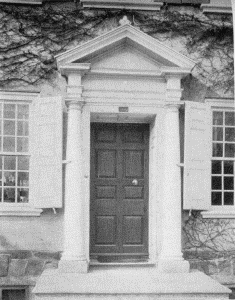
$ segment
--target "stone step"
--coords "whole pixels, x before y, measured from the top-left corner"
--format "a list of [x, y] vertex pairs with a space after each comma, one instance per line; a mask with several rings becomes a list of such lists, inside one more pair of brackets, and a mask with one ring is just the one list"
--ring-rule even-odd
[[155, 268], [146, 268], [142, 268], [94, 269], [85, 274], [69, 273], [62, 273], [59, 269], [55, 270], [45, 270], [37, 282], [36, 286], [33, 291], [36, 300], [64, 300], [87, 299], [91, 300], [96, 299], [105, 299], [109, 300], [114, 299], [122, 300], [133, 299], [145, 300], [150, 299], [155, 299], [168, 300], [173, 299], [177, 300], [190, 299], [220, 300], [227, 299], [230, 292], [230, 290], [208, 276], [201, 272], [168, 274], [158, 273]]

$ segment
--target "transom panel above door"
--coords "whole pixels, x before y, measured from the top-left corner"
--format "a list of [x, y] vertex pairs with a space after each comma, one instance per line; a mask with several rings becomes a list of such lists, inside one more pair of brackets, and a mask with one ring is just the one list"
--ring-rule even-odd
[[91, 229], [90, 251], [91, 257], [104, 256], [111, 256], [115, 257], [122, 256], [132, 257], [148, 256], [148, 160], [149, 128], [149, 124], [123, 124], [101, 123], [91, 123], [91, 199], [90, 204], [91, 222], [90, 231]]

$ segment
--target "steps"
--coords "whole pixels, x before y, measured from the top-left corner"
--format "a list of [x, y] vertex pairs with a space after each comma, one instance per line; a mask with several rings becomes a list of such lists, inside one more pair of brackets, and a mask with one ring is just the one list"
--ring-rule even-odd
[[39, 279], [33, 291], [36, 300], [76, 300], [80, 299], [87, 300], [103, 299], [107, 300], [116, 299], [120, 300], [135, 299], [140, 300], [155, 299], [168, 300], [173, 299], [177, 300], [190, 299], [194, 300], [198, 299], [215, 300], [219, 300], [228, 299], [230, 290], [208, 276], [201, 272], [168, 274], [158, 273], [156, 268], [150, 267], [145, 267], [137, 268], [129, 266], [120, 268], [91, 268], [88, 273], [84, 274], [70, 273], [61, 273], [59, 269], [49, 270], [45, 270]]

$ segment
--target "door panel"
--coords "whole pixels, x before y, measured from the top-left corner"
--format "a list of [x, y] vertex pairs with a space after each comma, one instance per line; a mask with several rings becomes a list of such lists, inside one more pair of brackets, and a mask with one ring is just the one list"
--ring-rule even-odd
[[100, 245], [107, 244], [115, 244], [116, 240], [115, 241], [116, 231], [116, 217], [114, 216], [97, 216], [96, 219], [96, 244], [102, 244]]
[[115, 178], [116, 176], [116, 151], [114, 150], [104, 150], [98, 149], [100, 150], [96, 150], [97, 171], [97, 178], [101, 178], [104, 177], [104, 178], [108, 177]]
[[144, 151], [137, 150], [139, 151], [133, 150], [127, 150], [123, 151], [124, 158], [123, 163], [124, 164], [123, 167], [125, 171], [124, 174], [125, 177], [138, 178], [143, 178], [144, 168], [144, 159], [143, 161], [144, 155]]
[[91, 242], [90, 248], [91, 256], [110, 255], [118, 256], [119, 255], [144, 256], [148, 255], [148, 156], [149, 126], [146, 124], [114, 124], [92, 123], [91, 128], [91, 202], [90, 206], [91, 226]]
[[143, 227], [142, 216], [124, 216], [123, 221], [123, 243], [126, 245], [133, 244], [142, 245], [143, 241], [142, 239], [143, 231]]

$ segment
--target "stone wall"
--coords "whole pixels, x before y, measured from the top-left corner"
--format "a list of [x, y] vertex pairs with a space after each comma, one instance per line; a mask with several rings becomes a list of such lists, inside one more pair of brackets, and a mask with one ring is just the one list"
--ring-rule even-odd
[[[50, 268], [57, 268], [61, 253], [61, 252], [31, 251], [25, 250], [19, 251], [14, 250], [10, 251], [0, 251], [0, 286], [34, 286], [38, 277], [39, 277], [43, 270]], [[210, 252], [203, 251], [199, 254], [192, 251], [184, 251], [184, 258], [189, 260], [191, 272], [198, 270], [203, 272], [222, 283], [231, 287], [235, 287], [235, 250], [230, 257], [213, 257]]]
[[29, 251], [24, 250], [20, 251], [0, 251], [0, 286], [18, 286], [22, 285], [29, 286], [34, 286], [38, 277], [44, 269], [51, 268], [57, 268], [60, 256], [60, 252], [51, 252]]

